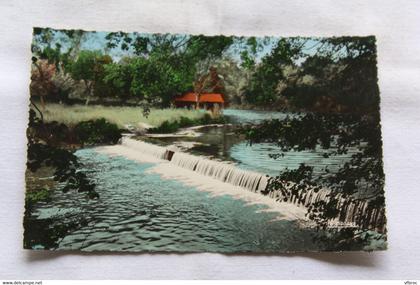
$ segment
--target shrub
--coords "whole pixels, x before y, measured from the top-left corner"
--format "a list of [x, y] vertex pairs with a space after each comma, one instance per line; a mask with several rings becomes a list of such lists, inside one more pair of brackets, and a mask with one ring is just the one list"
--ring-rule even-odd
[[178, 120], [172, 121], [165, 120], [159, 127], [149, 129], [148, 133], [158, 133], [162, 134], [167, 133], [171, 133], [175, 132], [180, 128], [188, 127], [193, 126], [200, 125], [217, 124], [221, 124], [225, 123], [225, 121], [224, 117], [220, 117], [212, 118], [210, 114], [206, 113], [204, 116], [198, 119], [189, 119], [191, 118], [181, 116]]
[[180, 124], [176, 121], [171, 122], [169, 121], [165, 121], [158, 127], [149, 129], [149, 133], [171, 133], [176, 131], [180, 128]]
[[111, 123], [107, 121], [103, 118], [99, 119], [80, 122], [74, 127], [74, 131], [80, 143], [89, 145], [96, 144], [107, 143], [111, 143], [116, 144], [121, 137], [121, 131], [116, 124]]
[[32, 207], [35, 203], [43, 201], [47, 202], [51, 201], [51, 197], [52, 191], [46, 188], [43, 188], [37, 191], [28, 191], [25, 196], [26, 207], [28, 208], [32, 208]]
[[199, 124], [210, 124], [214, 121], [213, 120], [210, 114], [206, 113], [203, 117], [199, 119]]
[[197, 125], [217, 124], [222, 124], [226, 123], [226, 121], [225, 117], [221, 116], [216, 117], [212, 117], [210, 114], [206, 113], [203, 117], [196, 121], [199, 123]]
[[181, 116], [179, 120], [179, 127], [186, 127], [194, 125], [195, 121], [194, 120], [187, 117]]

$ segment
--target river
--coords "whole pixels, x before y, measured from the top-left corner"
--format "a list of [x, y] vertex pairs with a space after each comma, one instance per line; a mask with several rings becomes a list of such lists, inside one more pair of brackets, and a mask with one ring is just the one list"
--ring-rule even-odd
[[[59, 186], [53, 194], [52, 201], [37, 204], [25, 229], [25, 236], [31, 237], [30, 246], [35, 249], [66, 249], [92, 251], [96, 250], [135, 251], [168, 251], [191, 252], [203, 251], [218, 252], [273, 252], [323, 250], [324, 246], [315, 239], [313, 229], [303, 227], [298, 221], [291, 219], [281, 219], [282, 212], [263, 211], [268, 208], [262, 204], [251, 204], [243, 199], [227, 194], [216, 196], [175, 176], [169, 177], [162, 173], [150, 171], [157, 165], [152, 162], [133, 161], [122, 156], [111, 156], [98, 151], [94, 148], [77, 150], [76, 154], [83, 165], [83, 170], [96, 185], [96, 191], [101, 195], [99, 199], [87, 199], [83, 193], [63, 193]], [[280, 159], [272, 159], [267, 155], [278, 152], [278, 147], [272, 144], [262, 143], [250, 145], [235, 132], [235, 125], [257, 123], [265, 119], [283, 119], [290, 115], [286, 113], [227, 109], [223, 114], [230, 120], [231, 126], [201, 128], [197, 130], [198, 136], [152, 138], [148, 141], [162, 145], [176, 145], [185, 151], [219, 160], [228, 160], [240, 168], [274, 176], [286, 168], [293, 169], [304, 163], [314, 167], [314, 173], [320, 175], [327, 166], [332, 173], [350, 158], [352, 151], [345, 155], [325, 158], [320, 148], [311, 151], [287, 152]]]
[[[154, 163], [140, 163], [121, 157], [113, 157], [99, 153], [92, 149], [84, 149], [76, 152], [90, 179], [97, 184], [96, 189], [100, 196], [97, 200], [88, 200], [81, 194], [72, 192], [66, 193], [56, 190], [52, 202], [39, 205], [33, 215], [34, 220], [49, 220], [56, 224], [70, 224], [77, 220], [81, 224], [68, 231], [55, 242], [53, 249], [78, 249], [87, 251], [100, 250], [139, 251], [169, 251], [251, 252], [319, 250], [320, 246], [314, 242], [311, 230], [302, 228], [295, 221], [281, 220], [273, 220], [277, 214], [259, 211], [265, 208], [260, 205], [247, 205], [242, 201], [226, 195], [215, 197], [175, 180], [163, 179], [157, 174], [147, 172]], [[44, 248], [45, 244], [39, 243], [32, 248]]]
[[325, 171], [326, 167], [330, 173], [335, 173], [345, 162], [350, 160], [352, 155], [358, 150], [350, 146], [346, 154], [337, 155], [325, 157], [327, 151], [319, 147], [313, 150], [282, 152], [282, 156], [276, 159], [269, 156], [271, 154], [280, 154], [279, 147], [272, 143], [255, 143], [251, 145], [241, 137], [234, 131], [235, 125], [246, 124], [255, 124], [267, 119], [284, 119], [288, 116], [294, 116], [294, 114], [281, 112], [244, 110], [234, 109], [225, 109], [223, 114], [233, 126], [215, 127], [207, 127], [196, 130], [200, 136], [192, 137], [162, 137], [149, 139], [150, 142], [162, 145], [177, 145], [182, 150], [193, 154], [209, 156], [216, 159], [232, 161], [236, 163], [238, 167], [249, 170], [255, 171], [272, 176], [277, 176], [282, 171], [286, 169], [297, 169], [301, 163], [314, 167], [314, 175], [322, 175], [326, 173]]
[[[91, 251], [95, 250], [142, 251], [169, 251], [192, 252], [199, 251], [222, 252], [258, 252], [323, 250], [322, 245], [315, 241], [313, 230], [300, 226], [296, 221], [277, 219], [278, 213], [263, 211], [265, 206], [257, 204], [252, 205], [229, 195], [215, 196], [175, 179], [163, 178], [159, 174], [148, 171], [155, 166], [154, 163], [133, 161], [121, 156], [112, 156], [98, 152], [92, 147], [75, 152], [89, 178], [96, 183], [96, 191], [101, 195], [99, 199], [92, 200], [85, 198], [83, 193], [55, 191], [51, 202], [37, 204], [31, 219], [33, 225], [30, 229], [40, 231], [32, 244], [32, 248], [67, 249]], [[348, 157], [324, 158], [321, 150], [286, 153], [284, 158], [276, 160], [268, 158], [268, 154], [277, 151], [273, 144], [257, 144], [250, 146], [233, 132], [230, 127], [200, 129], [201, 135], [193, 138], [167, 138], [151, 139], [154, 143], [167, 144], [190, 145], [184, 150], [196, 154], [203, 154], [219, 159], [233, 161], [238, 167], [276, 176], [281, 169], [298, 167], [303, 162], [314, 166], [319, 170], [326, 166], [338, 168]], [[227, 109], [225, 114], [233, 124], [258, 122], [268, 118], [284, 118], [289, 114], [274, 112], [231, 110]]]

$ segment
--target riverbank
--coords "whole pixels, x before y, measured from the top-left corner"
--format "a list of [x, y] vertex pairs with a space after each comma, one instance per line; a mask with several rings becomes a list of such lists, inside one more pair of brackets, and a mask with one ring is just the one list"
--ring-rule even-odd
[[109, 106], [93, 105], [95, 106], [74, 105], [52, 104], [47, 104], [44, 112], [43, 110], [44, 121], [49, 122], [56, 121], [68, 125], [74, 125], [83, 121], [98, 119], [103, 118], [116, 125], [120, 128], [127, 128], [127, 126], [132, 126], [135, 128], [140, 124], [146, 124], [156, 128], [166, 121], [174, 121], [184, 117], [193, 120], [197, 120], [203, 117], [207, 113], [201, 110], [171, 109], [173, 108], [163, 109], [158, 109], [152, 108], [148, 116], [144, 115], [141, 107], [129, 107]]

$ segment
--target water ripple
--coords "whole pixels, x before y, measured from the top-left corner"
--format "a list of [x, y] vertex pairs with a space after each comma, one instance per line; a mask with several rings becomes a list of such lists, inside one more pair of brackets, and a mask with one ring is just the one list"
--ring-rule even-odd
[[163, 179], [157, 174], [144, 173], [154, 164], [134, 162], [121, 157], [112, 157], [97, 153], [91, 149], [84, 149], [76, 153], [88, 171], [88, 176], [96, 181], [100, 198], [96, 200], [86, 199], [73, 193], [56, 192], [52, 203], [41, 206], [37, 211], [45, 216], [49, 213], [57, 214], [56, 208], [65, 213], [75, 213], [87, 220], [86, 225], [66, 234], [59, 244], [58, 249], [79, 249], [88, 251], [101, 250], [140, 251], [202, 251], [225, 252], [314, 250], [320, 247], [313, 242], [308, 230], [301, 229], [289, 221], [272, 221], [274, 213], [258, 212], [263, 206], [256, 205], [248, 206], [242, 201], [226, 196], [211, 197], [208, 193], [198, 191], [177, 181]]

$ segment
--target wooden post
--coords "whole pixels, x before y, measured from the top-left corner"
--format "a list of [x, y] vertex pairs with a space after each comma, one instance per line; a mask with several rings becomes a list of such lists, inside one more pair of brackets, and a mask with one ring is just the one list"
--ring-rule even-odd
[[198, 91], [196, 94], [196, 109], [198, 110], [200, 106], [199, 103], [200, 94]]

